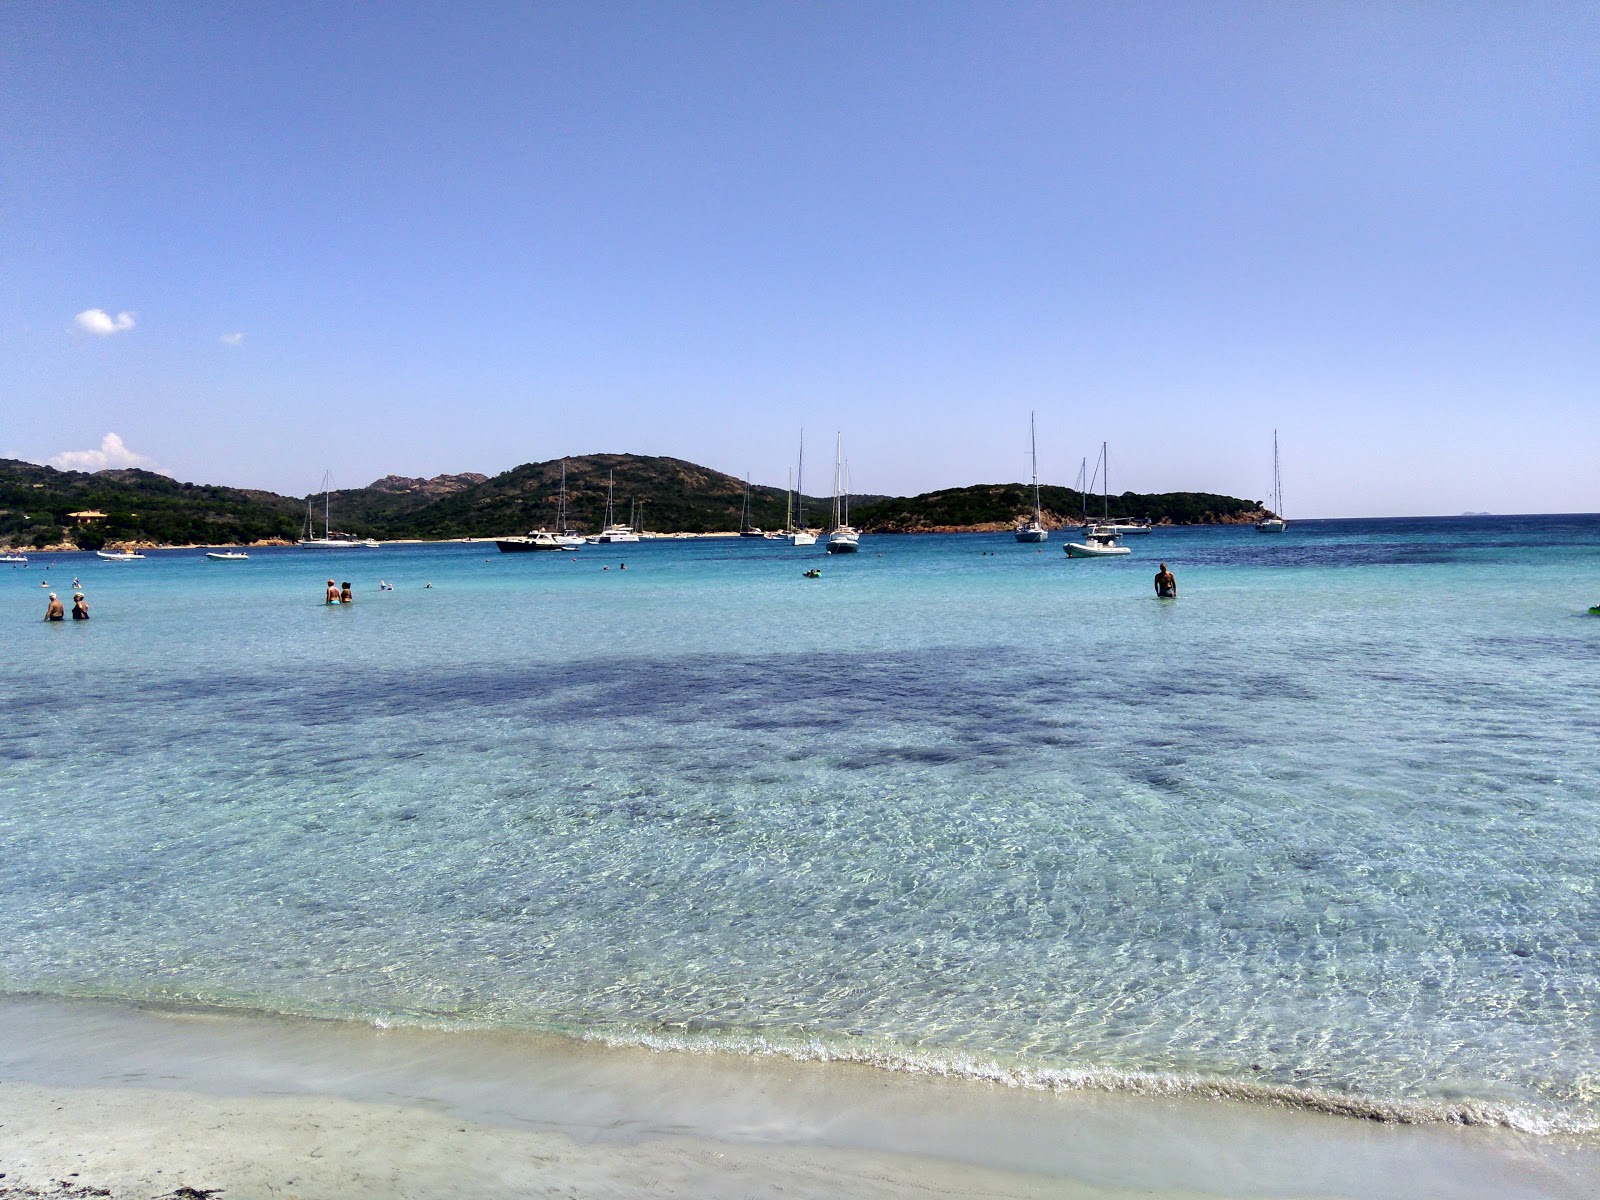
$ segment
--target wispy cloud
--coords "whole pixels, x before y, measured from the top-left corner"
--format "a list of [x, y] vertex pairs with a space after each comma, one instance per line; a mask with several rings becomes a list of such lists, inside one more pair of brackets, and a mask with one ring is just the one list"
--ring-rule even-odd
[[163, 473], [153, 460], [128, 448], [117, 433], [108, 432], [97, 449], [62, 452], [50, 459], [48, 464], [62, 470], [72, 470], [90, 472], [106, 469], [136, 467]]
[[134, 328], [136, 324], [135, 314], [127, 311], [122, 311], [113, 316], [102, 309], [94, 308], [79, 312], [74, 319], [76, 324], [86, 332], [99, 336], [107, 336]]
[[241, 332], [231, 332], [221, 335], [220, 340], [223, 344], [232, 347], [236, 347], [241, 346], [245, 338], [245, 334]]

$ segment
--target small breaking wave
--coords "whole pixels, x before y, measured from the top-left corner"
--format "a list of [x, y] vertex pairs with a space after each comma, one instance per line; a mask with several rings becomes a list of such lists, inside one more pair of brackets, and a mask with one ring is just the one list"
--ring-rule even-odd
[[1528, 1105], [1473, 1099], [1378, 1096], [1360, 1092], [1194, 1072], [1143, 1070], [1096, 1066], [1054, 1066], [1018, 1063], [956, 1051], [915, 1051], [836, 1037], [799, 1034], [788, 1036], [726, 1028], [702, 1030], [663, 1025], [594, 1027], [572, 1022], [482, 1020], [463, 1015], [412, 1011], [332, 1010], [320, 1006], [275, 1003], [263, 997], [221, 999], [215, 996], [107, 993], [81, 988], [0, 990], [0, 996], [119, 1004], [186, 1017], [261, 1017], [327, 1022], [384, 1031], [407, 1029], [447, 1034], [506, 1033], [555, 1038], [619, 1049], [850, 1065], [910, 1075], [960, 1080], [1034, 1091], [1088, 1091], [1152, 1097], [1219, 1100], [1268, 1105], [1389, 1124], [1479, 1126], [1538, 1136], [1591, 1136], [1600, 1133], [1600, 1120]]
[[1129, 1070], [1104, 1067], [1054, 1067], [1017, 1065], [960, 1053], [922, 1053], [830, 1042], [822, 1038], [789, 1041], [750, 1034], [649, 1031], [584, 1032], [579, 1039], [614, 1047], [636, 1047], [665, 1052], [778, 1057], [804, 1062], [844, 1063], [900, 1073], [967, 1080], [1021, 1089], [1048, 1091], [1094, 1091], [1156, 1097], [1187, 1097], [1272, 1105], [1390, 1124], [1484, 1126], [1543, 1136], [1600, 1133], [1600, 1122], [1491, 1101], [1412, 1098], [1393, 1099], [1331, 1089], [1196, 1073]]

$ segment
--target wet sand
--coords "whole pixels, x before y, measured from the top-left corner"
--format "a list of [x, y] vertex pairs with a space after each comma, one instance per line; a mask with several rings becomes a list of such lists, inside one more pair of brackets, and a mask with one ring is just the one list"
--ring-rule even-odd
[[0, 1195], [101, 1188], [117, 1198], [220, 1189], [225, 1197], [785, 1196], [1230, 1197], [1585, 1197], [1600, 1193], [1600, 1148], [1584, 1142], [1480, 1128], [1392, 1125], [1236, 1102], [1078, 1092], [1034, 1092], [969, 1081], [900, 1075], [858, 1066], [625, 1049], [516, 1032], [447, 1032], [23, 998], [0, 1003]]

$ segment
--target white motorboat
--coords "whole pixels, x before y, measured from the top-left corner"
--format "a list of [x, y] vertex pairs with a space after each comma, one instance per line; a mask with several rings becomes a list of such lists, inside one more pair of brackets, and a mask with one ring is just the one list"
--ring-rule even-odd
[[1016, 541], [1020, 543], [1042, 543], [1047, 541], [1049, 534], [1042, 521], [1037, 470], [1036, 435], [1034, 421], [1034, 415], [1030, 412], [1030, 438], [1032, 457], [1033, 514], [1029, 521], [1014, 531]]
[[143, 560], [146, 556], [136, 551], [116, 551], [96, 550], [96, 554], [101, 560], [122, 562]]
[[24, 555], [8, 555], [0, 555], [0, 564], [27, 565], [29, 559]]
[[790, 521], [786, 515], [786, 527], [790, 544], [797, 547], [812, 546], [817, 542], [816, 534], [807, 527], [804, 511], [803, 472], [804, 442], [804, 432], [802, 428], [801, 434], [799, 458], [795, 481], [795, 495], [797, 499], [797, 513], [795, 521]]
[[1084, 558], [1123, 556], [1130, 554], [1130, 549], [1118, 544], [1117, 536], [1109, 527], [1095, 526], [1085, 537], [1082, 543], [1068, 543], [1064, 548], [1069, 557]]
[[1279, 467], [1278, 435], [1275, 428], [1274, 433], [1274, 473], [1271, 505], [1269, 511], [1271, 515], [1256, 523], [1256, 531], [1264, 533], [1281, 533], [1285, 531], [1288, 523], [1281, 515], [1283, 509], [1281, 489], [1281, 475]]
[[323, 482], [324, 492], [324, 528], [322, 537], [315, 536], [312, 506], [314, 495], [308, 497], [304, 536], [295, 544], [301, 548], [320, 549], [376, 548], [380, 545], [372, 538], [361, 539], [351, 535], [334, 536], [329, 520], [331, 487], [331, 472], [325, 472]]
[[859, 533], [848, 524], [848, 484], [841, 493], [841, 485], [844, 481], [844, 472], [842, 464], [842, 434], [836, 440], [836, 458], [833, 503], [833, 528], [829, 535], [825, 548], [827, 553], [855, 553], [859, 551]]
[[222, 561], [235, 561], [248, 560], [249, 556], [247, 552], [219, 551], [207, 551], [204, 556], [209, 560]]

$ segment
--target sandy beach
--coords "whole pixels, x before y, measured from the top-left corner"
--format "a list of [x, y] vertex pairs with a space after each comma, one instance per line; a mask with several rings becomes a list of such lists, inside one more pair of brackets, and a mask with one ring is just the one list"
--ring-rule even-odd
[[438, 1032], [195, 1011], [160, 1011], [106, 1003], [13, 998], [0, 1004], [0, 1171], [0, 1195], [69, 1194], [152, 1197], [218, 1190], [226, 1197], [799, 1196], [1181, 1197], [1583, 1197], [1600, 1188], [1600, 1154], [1575, 1141], [1448, 1126], [1403, 1126], [1198, 1098], [1168, 1099], [1089, 1092], [1034, 1092], [964, 1081], [905, 1076], [856, 1066], [624, 1049], [560, 1038], [499, 1032]]

